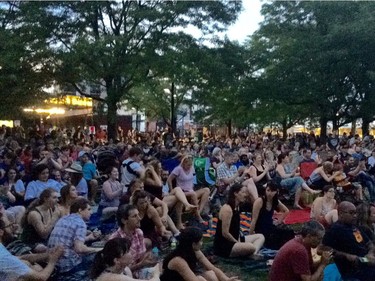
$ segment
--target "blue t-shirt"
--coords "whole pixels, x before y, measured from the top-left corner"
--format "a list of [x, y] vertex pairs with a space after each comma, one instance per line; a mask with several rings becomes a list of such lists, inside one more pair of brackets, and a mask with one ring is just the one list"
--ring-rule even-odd
[[50, 188], [54, 189], [58, 193], [60, 193], [61, 188], [61, 184], [58, 182], [54, 180], [50, 179], [49, 178], [47, 182], [43, 182], [39, 180], [33, 181], [28, 184], [25, 194], [25, 200], [31, 200], [29, 199], [39, 198], [40, 195], [45, 189]]
[[95, 178], [97, 174], [96, 173], [96, 167], [93, 163], [89, 162], [88, 162], [84, 164], [82, 168], [83, 176], [85, 180], [89, 181]]
[[14, 256], [0, 243], [0, 280], [16, 280], [21, 277], [31, 273], [31, 269], [24, 263], [21, 260]]

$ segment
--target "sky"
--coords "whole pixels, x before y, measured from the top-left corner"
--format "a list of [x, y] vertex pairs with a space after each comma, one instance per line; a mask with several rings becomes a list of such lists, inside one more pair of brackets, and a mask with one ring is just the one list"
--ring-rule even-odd
[[260, 13], [262, 2], [261, 0], [243, 0], [243, 11], [239, 16], [235, 24], [229, 27], [227, 33], [229, 39], [238, 41], [242, 44], [246, 38], [259, 28], [259, 24], [263, 19]]

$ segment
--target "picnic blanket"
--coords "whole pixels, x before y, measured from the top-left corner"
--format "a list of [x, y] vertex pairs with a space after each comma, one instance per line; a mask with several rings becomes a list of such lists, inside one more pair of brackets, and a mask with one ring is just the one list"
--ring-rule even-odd
[[310, 220], [310, 209], [308, 208], [301, 210], [291, 210], [289, 214], [287, 216], [284, 221], [284, 223], [289, 225], [291, 224], [304, 223]]
[[[218, 219], [217, 217], [213, 217], [210, 222], [206, 222], [202, 225], [206, 226], [203, 228], [204, 232], [203, 236], [206, 237], [212, 237], [215, 235], [217, 226]], [[248, 235], [249, 233], [251, 221], [251, 214], [248, 212], [242, 212], [240, 215], [241, 220], [240, 221], [241, 227], [241, 231], [244, 235]]]

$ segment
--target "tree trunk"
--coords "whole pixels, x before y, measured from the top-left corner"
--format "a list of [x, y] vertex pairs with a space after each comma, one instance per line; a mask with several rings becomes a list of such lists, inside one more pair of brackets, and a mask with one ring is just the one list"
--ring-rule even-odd
[[232, 131], [232, 121], [230, 118], [227, 123], [227, 133], [228, 137], [231, 137]]
[[117, 97], [120, 95], [116, 92], [118, 88], [113, 85], [112, 82], [115, 79], [109, 79], [107, 80], [106, 81], [107, 95], [106, 99], [107, 107], [107, 115], [108, 141], [112, 139], [113, 140], [115, 140], [117, 136], [117, 104], [119, 101]]
[[319, 121], [320, 125], [320, 130], [321, 128], [320, 135], [320, 144], [322, 144], [326, 143], [327, 135], [327, 124], [328, 120], [324, 117], [321, 117]]
[[367, 135], [369, 135], [369, 123], [371, 122], [370, 118], [366, 117], [368, 116], [363, 116], [365, 117], [362, 117], [362, 135], [363, 137]]
[[282, 122], [282, 126], [283, 140], [286, 140], [287, 138], [287, 128], [288, 130], [287, 123], [287, 119], [285, 118]]
[[115, 140], [117, 136], [116, 130], [117, 126], [117, 104], [112, 102], [107, 102], [108, 109], [107, 114], [108, 137], [108, 141], [112, 139], [113, 140]]
[[356, 120], [357, 122], [356, 118], [353, 122], [352, 120], [352, 125], [351, 132], [353, 136], [356, 134]]

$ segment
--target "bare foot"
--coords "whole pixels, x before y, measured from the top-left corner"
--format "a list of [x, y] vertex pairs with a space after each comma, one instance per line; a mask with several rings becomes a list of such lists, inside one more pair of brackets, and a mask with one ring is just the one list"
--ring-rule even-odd
[[198, 207], [199, 206], [189, 204], [186, 208], [185, 206], [185, 211], [188, 212], [190, 212], [197, 209]]
[[298, 204], [294, 204], [293, 208], [296, 209], [303, 210], [303, 207]]
[[186, 227], [182, 224], [178, 224], [177, 226], [176, 224], [176, 228], [179, 230], [181, 230], [185, 228]]

